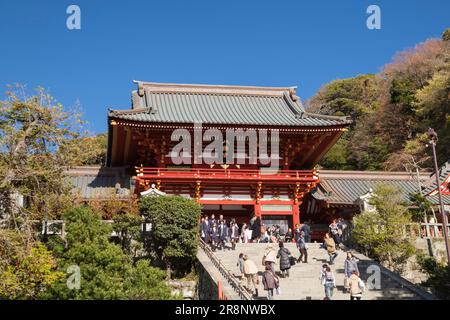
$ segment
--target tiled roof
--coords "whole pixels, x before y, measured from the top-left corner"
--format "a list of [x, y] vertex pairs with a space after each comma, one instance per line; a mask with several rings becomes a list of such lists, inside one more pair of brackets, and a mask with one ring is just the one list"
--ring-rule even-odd
[[[439, 199], [437, 194], [431, 196], [427, 196], [427, 200], [428, 200], [433, 204], [438, 205], [439, 203]], [[442, 195], [442, 198], [443, 204], [448, 205], [450, 205], [450, 195], [446, 194], [448, 195]]]
[[[450, 175], [450, 161], [449, 159], [439, 170], [439, 180], [440, 186]], [[428, 194], [432, 192], [437, 189], [435, 173], [430, 178], [429, 186], [424, 190], [424, 194]]]
[[271, 125], [269, 126], [332, 126], [348, 124], [352, 122], [344, 117], [318, 115], [307, 113], [304, 109], [299, 99], [295, 94], [295, 87], [278, 88], [274, 87], [257, 87], [168, 84], [137, 82], [138, 90], [132, 92], [132, 110], [111, 110], [109, 114], [111, 118], [133, 121], [146, 122], [179, 123], [188, 123], [201, 122], [207, 124]]
[[97, 199], [108, 198], [115, 194], [117, 198], [125, 198], [132, 194], [134, 190], [134, 184], [132, 183], [131, 176], [126, 174], [124, 167], [76, 167], [66, 172], [66, 174], [73, 187], [73, 191], [80, 199]]
[[[320, 185], [311, 193], [313, 197], [319, 200], [325, 200], [330, 203], [343, 204], [353, 204], [361, 196], [369, 192], [370, 189], [374, 189], [377, 184], [384, 183], [399, 188], [402, 192], [404, 201], [408, 200], [410, 193], [417, 192], [419, 187], [415, 174], [403, 172], [380, 172], [358, 171], [335, 171], [319, 170]], [[420, 175], [421, 185], [429, 179], [430, 173], [424, 173]]]

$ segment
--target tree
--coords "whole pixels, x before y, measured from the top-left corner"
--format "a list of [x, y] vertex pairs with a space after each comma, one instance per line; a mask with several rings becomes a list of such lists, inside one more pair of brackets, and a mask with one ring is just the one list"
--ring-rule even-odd
[[0, 273], [0, 298], [9, 299], [36, 299], [52, 285], [63, 277], [63, 273], [56, 270], [56, 263], [53, 257], [43, 244], [37, 243], [26, 253], [25, 257], [16, 256], [10, 262]]
[[412, 205], [414, 205], [416, 209], [412, 209], [410, 210], [412, 215], [413, 220], [420, 222], [423, 222], [427, 223], [428, 221], [428, 217], [432, 208], [432, 203], [423, 195], [419, 193], [411, 193], [409, 199], [410, 200]]
[[344, 170], [349, 168], [348, 161], [348, 152], [347, 154], [348, 140], [343, 136], [325, 155], [320, 162], [320, 166], [327, 168], [332, 168], [338, 170]]
[[114, 222], [112, 226], [118, 237], [122, 250], [134, 260], [139, 256], [139, 251], [143, 250], [143, 242], [141, 238], [141, 226], [144, 221], [142, 217], [138, 215], [128, 214], [116, 214], [114, 217]]
[[442, 299], [450, 300], [450, 265], [446, 265], [445, 263], [440, 263], [433, 257], [422, 255], [418, 255], [418, 261], [422, 271], [426, 273], [428, 276], [427, 280], [422, 283], [425, 287], [431, 288], [431, 289], [435, 295]]
[[103, 219], [110, 220], [114, 217], [118, 215], [126, 215], [139, 216], [139, 198], [135, 195], [129, 196], [125, 199], [120, 197], [113, 191], [110, 196], [106, 198], [102, 197], [101, 199], [94, 199], [89, 202], [89, 205], [94, 212], [100, 213]]
[[[448, 60], [443, 69], [435, 73], [425, 86], [423, 87], [415, 93], [415, 100], [414, 109], [415, 113], [420, 120], [420, 129], [422, 132], [426, 132], [427, 128], [430, 127], [434, 128], [438, 134], [439, 138], [439, 143], [436, 145], [438, 158], [443, 160], [450, 159], [450, 148], [447, 147], [450, 145], [450, 49], [448, 53]], [[447, 45], [450, 47], [450, 43]]]
[[[81, 129], [83, 124], [79, 113], [68, 111], [42, 88], [38, 88], [35, 94], [31, 96], [27, 95], [23, 86], [18, 85], [7, 92], [7, 99], [0, 102], [0, 200], [1, 206], [4, 211], [4, 217], [8, 217], [10, 224], [16, 227], [25, 220], [25, 214], [35, 219], [41, 219], [47, 213], [50, 218], [59, 215], [72, 201], [70, 194], [70, 187], [64, 177], [64, 172], [68, 164], [65, 152], [60, 152], [60, 147], [68, 141], [78, 138], [82, 135]], [[28, 205], [22, 209], [18, 207], [13, 199], [19, 194], [24, 196]]]
[[[120, 246], [114, 244], [109, 241], [112, 229], [110, 225], [102, 221], [99, 216], [86, 207], [75, 207], [64, 213], [64, 219], [67, 224], [66, 248], [54, 248], [54, 252], [58, 255], [58, 264], [61, 270], [65, 270], [72, 265], [80, 267], [81, 277], [80, 290], [72, 290], [66, 286], [65, 279], [53, 286], [45, 298], [62, 299], [167, 299], [171, 297], [170, 290], [164, 282], [164, 273], [157, 269], [149, 266], [148, 262], [144, 261], [138, 263], [136, 267], [133, 266], [128, 256], [122, 251]], [[141, 287], [133, 288], [137, 281], [145, 276], [149, 278]], [[145, 283], [149, 287], [143, 287]]]
[[195, 202], [195, 201], [178, 196], [164, 196], [160, 197], [146, 197], [141, 200], [140, 207], [141, 214], [152, 224], [151, 237], [152, 248], [165, 265], [169, 276], [170, 276], [173, 267], [177, 272], [182, 274], [189, 271], [196, 256], [198, 241], [197, 237], [198, 233], [198, 227], [201, 211], [200, 205]]
[[331, 115], [350, 115], [354, 121], [349, 130], [328, 153], [319, 164], [328, 169], [385, 170], [395, 171], [404, 170], [405, 163], [412, 157], [425, 168], [433, 167], [423, 134], [430, 126], [436, 130], [440, 138], [437, 148], [438, 158], [446, 160], [450, 157], [449, 145], [450, 141], [450, 97], [449, 93], [450, 55], [450, 45], [447, 29], [441, 39], [430, 39], [409, 50], [402, 51], [376, 75], [364, 75], [346, 79], [335, 80], [323, 86], [315, 96], [308, 101], [309, 111]]
[[450, 28], [448, 28], [443, 32], [442, 36], [442, 40], [445, 41], [450, 41]]
[[411, 222], [408, 212], [408, 208], [402, 200], [402, 196], [400, 191], [392, 186], [380, 184], [375, 187], [374, 191], [374, 195], [370, 200], [370, 204], [374, 205], [377, 210], [370, 212], [364, 212], [354, 218], [354, 228], [352, 233], [355, 243], [365, 249], [368, 254], [382, 263], [397, 271], [401, 271], [407, 261], [415, 252], [415, 250], [410, 238], [405, 231], [405, 226]]
[[165, 281], [166, 275], [164, 271], [150, 267], [148, 261], [144, 260], [139, 260], [136, 264], [131, 270], [125, 281], [124, 287], [126, 291], [126, 295], [128, 299], [137, 300], [159, 300], [163, 299], [165, 300], [177, 298], [182, 298], [177, 296], [172, 296]]
[[378, 80], [374, 75], [368, 74], [351, 78], [335, 80], [322, 87], [316, 95], [307, 102], [308, 107], [308, 111], [331, 115], [343, 114], [349, 116], [356, 121], [363, 115], [374, 112], [379, 106], [379, 89]]
[[88, 136], [70, 140], [66, 141], [61, 146], [61, 152], [65, 153], [65, 157], [67, 160], [67, 164], [71, 166], [79, 166], [98, 165], [103, 166], [106, 164], [107, 144], [107, 135], [104, 133], [93, 136]]

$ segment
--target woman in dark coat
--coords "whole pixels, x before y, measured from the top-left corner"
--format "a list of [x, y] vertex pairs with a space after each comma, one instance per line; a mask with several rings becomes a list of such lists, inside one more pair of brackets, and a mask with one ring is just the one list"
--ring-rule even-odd
[[291, 267], [290, 260], [289, 258], [291, 254], [288, 249], [284, 247], [284, 243], [280, 241], [279, 246], [279, 250], [276, 258], [280, 258], [280, 268], [282, 277], [289, 277], [289, 270]]

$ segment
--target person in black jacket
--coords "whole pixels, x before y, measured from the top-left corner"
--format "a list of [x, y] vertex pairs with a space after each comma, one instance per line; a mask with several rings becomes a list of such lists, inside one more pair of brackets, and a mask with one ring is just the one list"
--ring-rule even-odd
[[203, 240], [207, 243], [209, 243], [210, 239], [210, 226], [208, 218], [208, 216], [204, 216], [206, 217], [202, 218], [201, 227], [201, 235]]
[[256, 217], [251, 227], [252, 233], [252, 240], [253, 242], [257, 242], [259, 239], [261, 235], [261, 221], [260, 217]]
[[219, 224], [218, 228], [219, 236], [219, 247], [220, 249], [224, 249], [225, 247], [225, 243], [227, 242], [228, 232], [228, 228], [223, 219]]
[[288, 243], [292, 242], [293, 237], [293, 233], [291, 228], [288, 228], [288, 230], [285, 235], [284, 238], [285, 236], [285, 242]]
[[300, 229], [301, 232], [303, 232], [305, 241], [306, 243], [310, 243], [311, 241], [311, 230], [309, 222], [305, 222]]
[[218, 222], [215, 218], [215, 216], [216, 215], [212, 214], [211, 215], [210, 221], [211, 225], [216, 224], [218, 224]]
[[236, 244], [236, 243], [239, 239], [240, 234], [239, 233], [239, 228], [234, 219], [233, 219], [230, 225], [229, 231], [229, 236], [232, 246], [232, 250], [235, 250]]
[[212, 251], [215, 251], [219, 244], [220, 239], [219, 230], [216, 224], [215, 223], [211, 225], [210, 231], [211, 245]]

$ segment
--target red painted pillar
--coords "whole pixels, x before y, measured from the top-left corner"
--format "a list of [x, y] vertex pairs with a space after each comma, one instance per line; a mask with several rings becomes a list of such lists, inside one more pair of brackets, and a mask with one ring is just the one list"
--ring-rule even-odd
[[254, 208], [254, 214], [255, 216], [260, 218], [261, 220], [261, 225], [262, 223], [262, 216], [261, 205], [255, 203]]
[[294, 229], [296, 224], [300, 224], [300, 216], [299, 203], [295, 203], [293, 204], [292, 217], [292, 218], [293, 225]]
[[218, 282], [218, 300], [225, 300], [223, 299], [223, 295], [222, 284], [220, 280]]
[[259, 204], [255, 204], [254, 207], [254, 212], [255, 216], [260, 217], [261, 217], [261, 205]]

